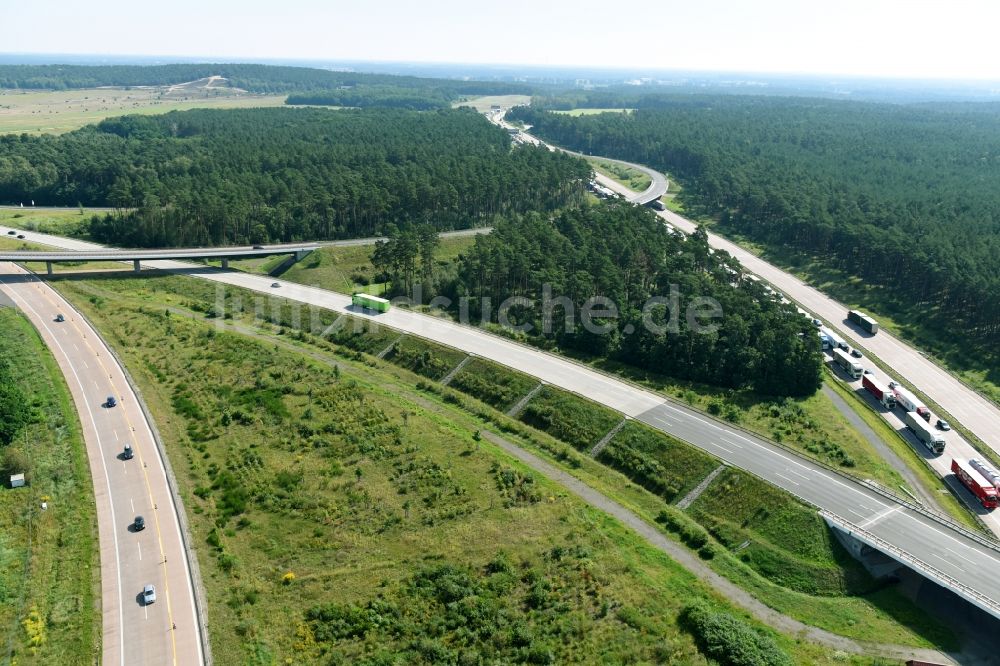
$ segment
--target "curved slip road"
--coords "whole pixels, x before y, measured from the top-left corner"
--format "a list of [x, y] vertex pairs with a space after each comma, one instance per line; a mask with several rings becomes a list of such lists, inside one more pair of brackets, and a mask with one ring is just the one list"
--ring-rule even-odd
[[[178, 519], [167, 482], [165, 470], [149, 425], [121, 368], [94, 330], [53, 289], [13, 264], [0, 263], [0, 288], [30, 319], [54, 355], [64, 375], [79, 416], [86, 444], [97, 509], [101, 571], [103, 665], [107, 666], [204, 664], [204, 658], [191, 578]], [[149, 583], [155, 585], [158, 600], [148, 607], [140, 603], [142, 587]], [[130, 529], [135, 515], [144, 516], [147, 528], [139, 533]], [[126, 461], [120, 456], [126, 442], [133, 446], [135, 458]], [[110, 394], [116, 396], [120, 404], [112, 409], [102, 405]], [[56, 313], [64, 314], [66, 322], [54, 322]]]

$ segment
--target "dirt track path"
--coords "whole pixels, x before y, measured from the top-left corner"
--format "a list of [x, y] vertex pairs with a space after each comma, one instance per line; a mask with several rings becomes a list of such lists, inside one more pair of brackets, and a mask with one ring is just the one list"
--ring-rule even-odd
[[542, 475], [562, 485], [589, 505], [610, 515], [637, 533], [651, 545], [665, 553], [733, 603], [747, 610], [756, 618], [779, 631], [838, 650], [859, 654], [867, 654], [900, 659], [914, 659], [939, 663], [957, 664], [954, 658], [937, 650], [914, 648], [897, 645], [868, 643], [854, 640], [806, 625], [763, 604], [744, 590], [712, 570], [699, 558], [688, 549], [673, 541], [633, 512], [587, 485], [575, 477], [559, 469], [535, 455], [492, 432], [482, 431], [482, 436]]

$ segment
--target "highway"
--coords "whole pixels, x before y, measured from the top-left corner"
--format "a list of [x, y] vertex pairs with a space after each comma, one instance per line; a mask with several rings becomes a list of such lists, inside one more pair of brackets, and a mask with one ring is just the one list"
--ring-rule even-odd
[[[714, 249], [726, 251], [737, 259], [746, 270], [766, 280], [783, 292], [785, 296], [824, 321], [847, 341], [873, 354], [899, 375], [894, 378], [911, 387], [915, 387], [944, 409], [952, 419], [968, 429], [1000, 456], [1000, 406], [987, 399], [911, 347], [883, 330], [873, 336], [847, 321], [848, 308], [814, 288], [720, 236], [708, 233], [709, 243]], [[697, 225], [672, 211], [658, 211], [658, 215], [673, 226], [691, 234]], [[637, 193], [610, 179], [602, 178], [601, 183], [618, 192], [631, 201], [638, 203], [650, 192]], [[502, 113], [487, 116], [502, 127], [511, 127], [502, 121]], [[650, 174], [657, 172], [642, 165], [623, 163]], [[529, 141], [542, 145], [549, 145], [524, 132]], [[668, 183], [662, 173], [664, 192]]]
[[[950, 526], [918, 510], [758, 437], [628, 383], [572, 361], [453, 321], [398, 308], [378, 315], [354, 309], [349, 296], [285, 281], [279, 291], [271, 287], [273, 278], [169, 261], [150, 262], [151, 267], [174, 271], [321, 308], [365, 318], [395, 330], [420, 336], [508, 366], [553, 386], [569, 390], [689, 442], [737, 466], [742, 467], [900, 550], [895, 555], [930, 577], [945, 583], [995, 616], [1000, 617], [1000, 554], [995, 545], [955, 526]], [[31, 233], [32, 241], [69, 247], [83, 242]]]
[[[99, 337], [57, 292], [12, 263], [0, 263], [0, 289], [28, 316], [55, 357], [69, 387], [82, 427], [94, 488], [98, 522], [101, 575], [102, 631], [102, 662], [105, 666], [205, 664], [195, 604], [194, 590], [176, 511], [167, 484], [166, 473], [149, 425], [119, 365]], [[145, 584], [154, 584], [157, 598], [151, 606], [142, 604], [141, 594]], [[131, 527], [136, 515], [144, 516], [146, 528], [138, 533]], [[131, 444], [135, 456], [129, 461], [121, 456], [126, 443]], [[107, 396], [115, 396], [119, 404], [111, 409], [104, 405]], [[60, 312], [66, 321], [53, 321]]]

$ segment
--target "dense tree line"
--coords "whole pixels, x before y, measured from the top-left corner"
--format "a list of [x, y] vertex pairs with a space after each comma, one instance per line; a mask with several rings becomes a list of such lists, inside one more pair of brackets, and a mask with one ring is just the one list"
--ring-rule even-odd
[[[461, 257], [456, 275], [438, 290], [452, 300], [452, 307], [460, 317], [464, 306], [471, 321], [500, 321], [499, 304], [510, 297], [528, 298], [533, 304], [516, 305], [507, 312], [510, 325], [532, 325], [528, 335], [589, 354], [603, 356], [674, 377], [734, 388], [750, 388], [767, 395], [809, 395], [817, 389], [822, 378], [818, 339], [810, 323], [793, 308], [768, 294], [760, 284], [743, 276], [731, 256], [710, 252], [704, 232], [688, 237], [672, 235], [652, 212], [625, 204], [568, 208], [551, 217], [535, 214], [498, 224], [492, 234], [478, 236], [473, 247]], [[609, 298], [618, 312], [617, 318], [593, 311], [595, 324], [606, 325], [606, 330], [586, 330], [581, 316], [586, 302], [596, 296]], [[689, 319], [689, 313], [706, 312], [697, 308], [699, 299], [714, 299], [722, 311], [718, 318]], [[545, 313], [546, 284], [553, 306]], [[482, 307], [484, 297], [491, 299], [491, 308]], [[575, 315], [567, 322], [568, 310]]]
[[153, 116], [124, 116], [60, 136], [0, 136], [0, 201], [14, 203], [33, 199], [39, 205], [112, 206], [118, 211], [93, 220], [89, 231], [96, 240], [127, 246], [166, 246], [325, 239], [372, 235], [393, 222], [427, 222], [439, 229], [471, 226], [494, 215], [557, 207], [580, 198], [589, 169], [583, 161], [533, 147], [512, 148], [508, 135], [471, 110], [443, 110], [427, 113], [387, 110], [270, 109], [196, 110]]
[[743, 97], [661, 96], [637, 112], [575, 118], [524, 108], [512, 112], [546, 138], [578, 150], [636, 161], [668, 171], [685, 184], [684, 203], [696, 214], [716, 217], [727, 227], [775, 247], [794, 248], [884, 289], [921, 324], [947, 330], [992, 355], [1000, 338], [1000, 206], [1000, 118], [993, 107], [940, 110], [822, 100]]
[[85, 66], [81, 65], [0, 65], [0, 88], [43, 89], [57, 90], [111, 86], [120, 87], [174, 85], [212, 76], [223, 76], [234, 86], [256, 93], [287, 93], [297, 91], [335, 90], [360, 86], [384, 86], [402, 89], [446, 89], [456, 95], [508, 94], [527, 93], [533, 89], [524, 84], [425, 78], [421, 77], [325, 70], [316, 68], [246, 64], [201, 63], [195, 64]]

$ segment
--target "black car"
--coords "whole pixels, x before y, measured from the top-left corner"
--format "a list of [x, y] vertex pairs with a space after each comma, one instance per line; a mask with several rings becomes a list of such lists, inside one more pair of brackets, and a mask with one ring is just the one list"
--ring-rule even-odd
[[25, 236], [23, 234], [19, 234], [18, 236], [17, 234], [17, 239], [25, 239]]
[[145, 522], [143, 516], [139, 515], [135, 517], [133, 524], [133, 528], [135, 532], [142, 531], [145, 527]]
[[252, 249], [257, 250], [261, 250], [265, 248], [261, 245], [253, 245]]
[[61, 314], [57, 314], [56, 318], [55, 316], [55, 321], [61, 323], [65, 321], [64, 315]]
[[122, 455], [124, 459], [129, 460], [133, 458], [134, 454], [133, 450], [130, 444], [125, 444]]
[[851, 354], [852, 357], [857, 358], [863, 358], [863, 356], [861, 352], [857, 349], [852, 349]]
[[105, 406], [108, 408], [112, 408], [116, 406], [117, 402], [114, 396], [108, 396], [106, 400]]
[[15, 235], [16, 233], [16, 231], [12, 230], [10, 230], [6, 233], [9, 235]]

